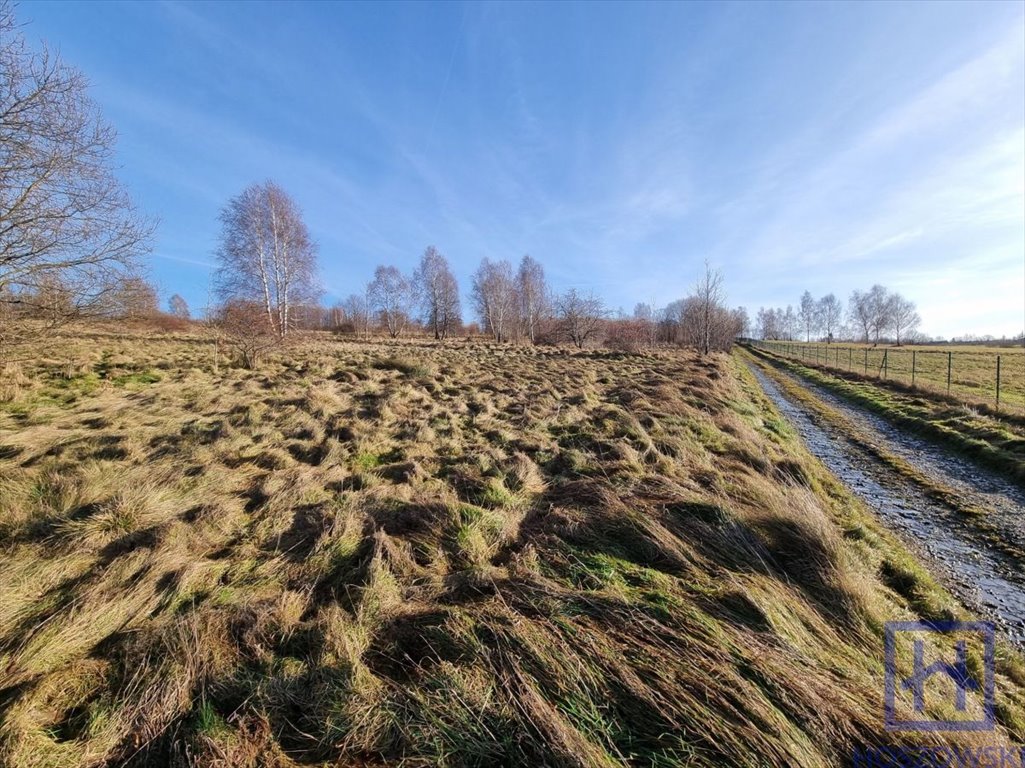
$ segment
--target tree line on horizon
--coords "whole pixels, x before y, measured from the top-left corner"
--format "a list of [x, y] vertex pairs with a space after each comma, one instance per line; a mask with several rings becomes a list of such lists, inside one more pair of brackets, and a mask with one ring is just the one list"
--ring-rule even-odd
[[572, 289], [558, 294], [549, 287], [542, 264], [527, 254], [515, 268], [508, 260], [483, 259], [471, 278], [470, 299], [474, 320], [464, 324], [461, 289], [446, 257], [435, 246], [427, 246], [414, 270], [407, 274], [394, 265], [379, 265], [363, 288], [330, 308], [317, 302], [316, 249], [296, 204], [274, 181], [249, 186], [225, 206], [220, 215], [222, 228], [214, 280], [215, 304], [210, 317], [240, 352], [244, 365], [252, 365], [265, 350], [282, 343], [301, 330], [324, 329], [368, 339], [374, 332], [394, 338], [421, 332], [440, 340], [463, 334], [486, 334], [498, 343], [571, 344], [576, 347], [601, 346], [630, 350], [663, 342], [691, 346], [705, 353], [726, 349], [747, 329], [746, 312], [726, 308], [721, 274], [707, 265], [692, 294], [657, 313], [640, 304], [632, 317], [613, 316], [601, 298]]
[[845, 314], [843, 304], [832, 292], [816, 300], [807, 289], [800, 298], [796, 312], [792, 304], [782, 308], [759, 308], [755, 320], [755, 332], [759, 338], [766, 340], [806, 341], [860, 341], [874, 346], [892, 340], [896, 345], [925, 340], [925, 336], [918, 331], [921, 320], [914, 302], [877, 283], [866, 291], [855, 290], [851, 293]]

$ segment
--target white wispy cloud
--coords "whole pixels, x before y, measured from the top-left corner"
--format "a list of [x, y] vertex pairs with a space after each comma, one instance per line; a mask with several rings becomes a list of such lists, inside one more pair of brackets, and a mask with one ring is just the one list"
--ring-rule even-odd
[[[758, 268], [787, 264], [803, 268], [854, 261], [886, 260], [918, 240], [938, 241], [952, 232], [985, 232], [1019, 222], [1025, 201], [1025, 132], [1015, 111], [1021, 109], [1025, 55], [1019, 34], [1003, 36], [990, 49], [926, 87], [916, 98], [883, 114], [851, 144], [810, 167], [786, 189], [774, 188], [773, 215], [746, 245], [745, 263]], [[752, 193], [761, 196], [768, 191], [760, 188]]]

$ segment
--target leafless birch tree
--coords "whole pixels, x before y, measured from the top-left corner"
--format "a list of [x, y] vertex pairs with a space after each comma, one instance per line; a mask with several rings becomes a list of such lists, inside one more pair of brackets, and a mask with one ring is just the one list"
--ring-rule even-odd
[[859, 290], [853, 290], [850, 296], [848, 304], [848, 315], [851, 325], [858, 329], [864, 342], [868, 344], [873, 322], [873, 314], [868, 295], [864, 292]]
[[834, 294], [830, 293], [822, 297], [818, 302], [818, 313], [821, 330], [825, 332], [827, 343], [832, 342], [839, 328], [842, 317], [842, 303], [838, 300]]
[[217, 253], [219, 265], [215, 278], [216, 291], [221, 302], [236, 300], [257, 302], [262, 306], [267, 323], [279, 340], [284, 340], [295, 327], [291, 312], [292, 306], [315, 301], [318, 293], [316, 285], [316, 246], [310, 236], [297, 205], [280, 186], [271, 181], [252, 185], [228, 203], [220, 215], [222, 230], [220, 246]]
[[867, 291], [853, 291], [850, 297], [848, 312], [851, 323], [860, 330], [864, 341], [877, 345], [891, 325], [892, 319], [891, 311], [893, 307], [891, 296], [884, 286], [877, 284]]
[[819, 318], [818, 309], [818, 304], [812, 296], [810, 292], [806, 290], [801, 296], [799, 305], [798, 316], [802, 329], [806, 336], [806, 341], [810, 342], [813, 334], [817, 331]]
[[499, 342], [510, 340], [514, 333], [517, 320], [518, 298], [516, 284], [510, 263], [504, 260], [493, 262], [486, 258], [481, 263], [473, 278], [473, 300], [483, 327]]
[[413, 281], [420, 299], [424, 324], [433, 332], [435, 339], [443, 339], [456, 330], [461, 323], [461, 311], [458, 284], [449, 266], [447, 259], [432, 245], [425, 250], [414, 276]]
[[797, 315], [794, 311], [792, 306], [788, 305], [782, 313], [781, 317], [785, 338], [788, 340], [793, 341], [799, 330]]
[[886, 331], [890, 327], [892, 320], [891, 310], [893, 305], [888, 291], [884, 286], [876, 284], [865, 294], [871, 320], [870, 329], [872, 333], [872, 340], [874, 345], [878, 345]]
[[116, 318], [134, 321], [153, 319], [159, 312], [159, 301], [156, 289], [145, 280], [136, 276], [123, 279], [118, 285], [109, 315]]
[[382, 323], [393, 338], [401, 335], [408, 324], [416, 304], [416, 293], [414, 283], [393, 266], [378, 266], [375, 271], [374, 278], [368, 286], [367, 293], [370, 307], [377, 312]]
[[525, 336], [529, 339], [531, 343], [535, 343], [542, 319], [547, 314], [549, 301], [548, 290], [542, 265], [530, 256], [525, 254], [520, 263], [516, 277], [516, 282], [520, 307], [520, 318]]
[[722, 306], [724, 298], [724, 294], [722, 286], [723, 278], [720, 271], [712, 269], [706, 261], [704, 273], [695, 286], [693, 297], [697, 303], [695, 310], [700, 334], [697, 346], [706, 356], [713, 349], [713, 338], [717, 316], [716, 309]]
[[915, 330], [921, 322], [921, 318], [917, 312], [915, 304], [898, 293], [893, 293], [889, 298], [887, 313], [890, 324], [895, 334], [895, 343], [899, 346], [907, 335]]
[[347, 320], [352, 323], [354, 332], [357, 337], [361, 336], [365, 339], [369, 339], [371, 316], [372, 310], [370, 304], [368, 286], [362, 294], [352, 294], [343, 302], [343, 309]]

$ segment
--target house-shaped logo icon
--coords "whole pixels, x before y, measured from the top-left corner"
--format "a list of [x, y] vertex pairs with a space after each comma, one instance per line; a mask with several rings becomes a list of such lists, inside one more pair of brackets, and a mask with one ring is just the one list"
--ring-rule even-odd
[[[885, 701], [885, 726], [887, 730], [943, 731], [990, 730], [994, 727], [994, 669], [995, 639], [993, 625], [987, 622], [887, 622], [885, 629], [886, 682]], [[946, 677], [952, 685], [944, 686], [941, 690], [952, 690], [952, 704], [958, 713], [969, 713], [969, 693], [982, 692], [982, 717], [947, 720], [925, 718], [928, 696], [928, 682], [936, 676]], [[955, 656], [952, 662], [943, 658], [926, 665], [926, 636], [939, 634], [955, 635]], [[898, 643], [905, 649], [910, 641], [913, 652], [912, 674], [898, 675]], [[979, 649], [983, 658], [983, 680], [976, 680], [969, 668], [969, 642]], [[910, 692], [913, 711], [918, 719], [899, 719], [897, 713], [898, 692]]]
[[955, 705], [957, 710], [963, 712], [966, 708], [966, 692], [970, 690], [980, 690], [980, 684], [972, 678], [967, 668], [967, 654], [965, 640], [959, 640], [956, 645], [956, 662], [951, 664], [941, 660], [935, 662], [927, 668], [924, 664], [924, 656], [925, 644], [923, 639], [914, 639], [914, 674], [901, 682], [902, 689], [913, 691], [915, 712], [921, 713], [925, 711], [925, 685], [929, 678], [938, 673], [944, 674], [955, 684]]

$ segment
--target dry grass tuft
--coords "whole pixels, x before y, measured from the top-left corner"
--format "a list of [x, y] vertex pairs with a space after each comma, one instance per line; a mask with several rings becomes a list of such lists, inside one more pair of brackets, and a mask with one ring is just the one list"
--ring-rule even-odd
[[15, 403], [33, 389], [34, 381], [24, 373], [22, 366], [16, 362], [8, 362], [0, 365], [0, 403]]

